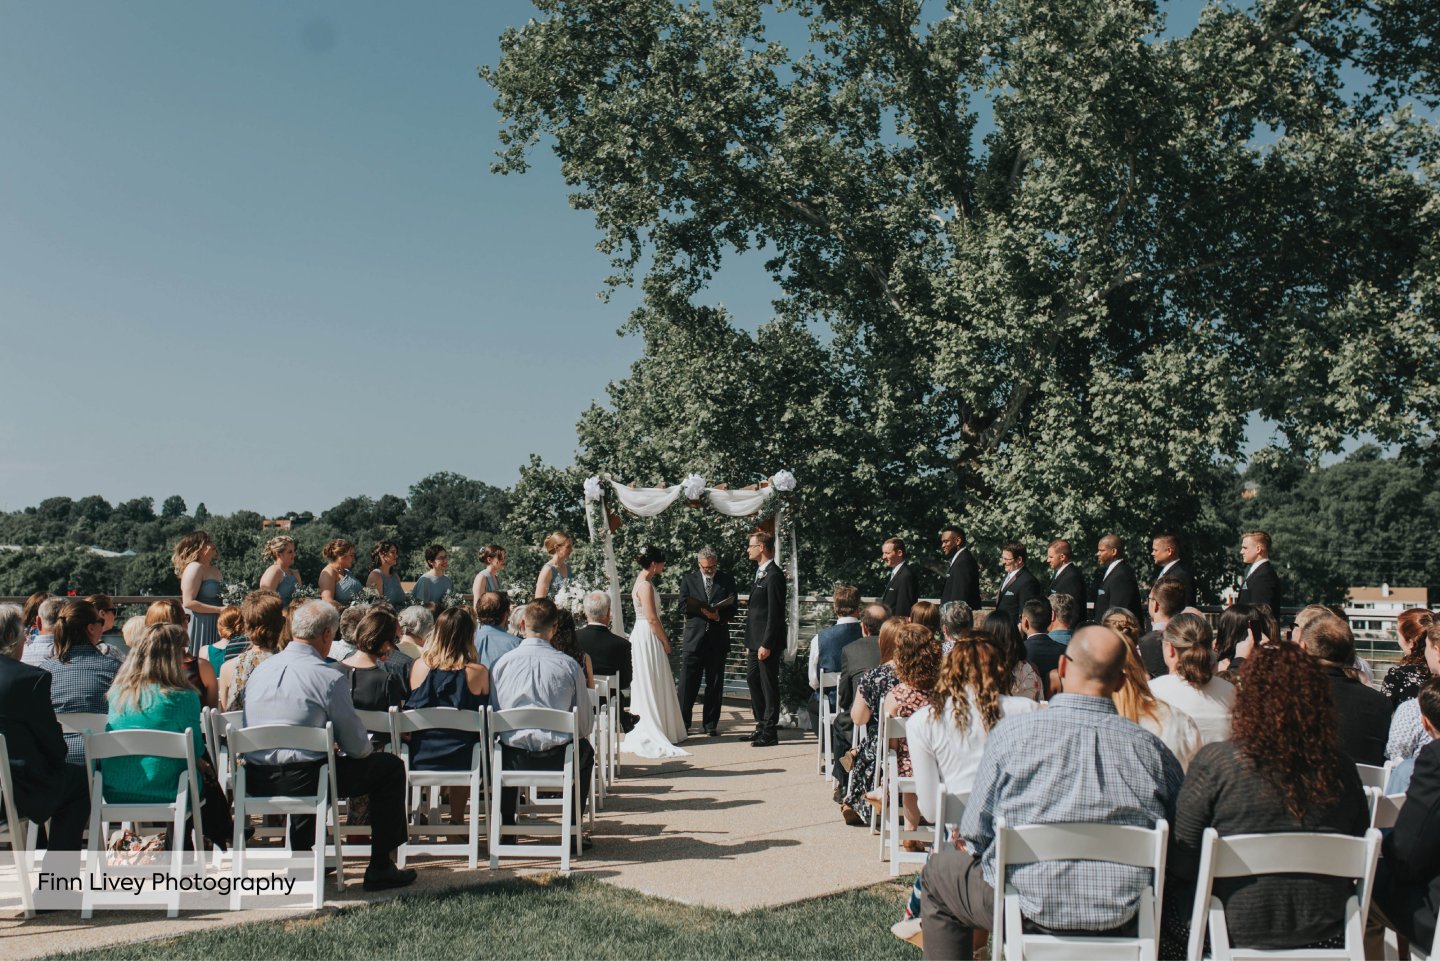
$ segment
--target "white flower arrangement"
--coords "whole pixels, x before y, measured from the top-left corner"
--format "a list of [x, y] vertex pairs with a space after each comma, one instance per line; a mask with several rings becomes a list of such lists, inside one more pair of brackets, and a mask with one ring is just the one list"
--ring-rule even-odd
[[572, 576], [563, 589], [558, 592], [555, 597], [555, 603], [558, 608], [565, 610], [578, 617], [583, 615], [583, 603], [586, 596], [592, 591], [589, 586]]
[[226, 583], [221, 595], [221, 606], [239, 606], [251, 591], [250, 587], [242, 583]]
[[682, 494], [689, 501], [699, 501], [704, 493], [707, 485], [704, 477], [695, 473], [690, 473], [685, 478], [682, 484]]
[[291, 597], [291, 602], [298, 600], [303, 600], [318, 599], [320, 596], [318, 589], [310, 585], [297, 585], [293, 591]]
[[368, 607], [385, 600], [384, 596], [378, 591], [369, 587], [363, 587], [352, 599], [349, 605], [351, 607]]
[[600, 478], [597, 476], [591, 476], [584, 481], [584, 496], [587, 501], [598, 502], [602, 499], [603, 494], [603, 490]]
[[451, 590], [446, 593], [440, 602], [443, 609], [468, 606], [471, 602], [470, 596], [460, 591]]
[[794, 474], [788, 470], [781, 469], [770, 479], [772, 484], [779, 492], [791, 492], [795, 490], [797, 482]]

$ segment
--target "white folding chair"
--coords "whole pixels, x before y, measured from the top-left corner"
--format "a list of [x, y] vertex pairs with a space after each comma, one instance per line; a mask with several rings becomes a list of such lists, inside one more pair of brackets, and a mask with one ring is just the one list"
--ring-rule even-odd
[[[569, 712], [542, 708], [523, 708], [487, 712], [487, 731], [493, 743], [491, 810], [489, 841], [490, 868], [497, 868], [501, 857], [559, 856], [562, 872], [569, 872], [572, 836], [577, 857], [583, 845], [580, 812], [579, 758], [577, 752], [578, 708]], [[570, 740], [565, 746], [562, 770], [504, 770], [500, 734], [525, 729], [540, 729], [568, 736]], [[503, 788], [526, 788], [530, 794], [531, 808], [558, 807], [560, 824], [520, 823], [518, 809], [516, 826], [502, 825], [501, 809]], [[505, 835], [528, 835], [559, 836], [557, 845], [505, 843]], [[546, 803], [539, 795], [541, 791], [560, 792], [559, 800]]]
[[591, 773], [588, 784], [581, 787], [588, 791], [588, 806], [589, 826], [593, 830], [595, 813], [597, 806], [598, 783], [600, 766], [598, 760], [601, 751], [603, 738], [601, 734], [604, 708], [597, 690], [591, 689], [586, 692], [592, 716], [592, 726], [590, 739], [596, 758], [596, 763], [592, 764]]
[[925, 864], [929, 851], [908, 851], [903, 848], [906, 841], [932, 841], [933, 829], [924, 829], [917, 825], [917, 829], [909, 830], [902, 828], [902, 794], [914, 792], [916, 785], [913, 777], [900, 777], [898, 770], [898, 750], [889, 746], [891, 739], [907, 740], [906, 718], [885, 717], [885, 779], [886, 799], [882, 832], [882, 848], [888, 836], [890, 876], [899, 876], [901, 864]]
[[1357, 763], [1356, 768], [1360, 778], [1362, 786], [1366, 788], [1374, 788], [1383, 792], [1387, 786], [1391, 772], [1398, 762], [1391, 759], [1382, 766], [1377, 766]]
[[[467, 856], [469, 869], [478, 867], [480, 825], [488, 809], [488, 777], [484, 731], [485, 715], [478, 710], [434, 707], [412, 710], [390, 710], [392, 743], [397, 744], [405, 764], [407, 807], [426, 812], [425, 823], [409, 823], [406, 840], [397, 853], [397, 865], [403, 868], [410, 855]], [[451, 770], [414, 770], [411, 764], [409, 745], [402, 740], [406, 734], [433, 730], [456, 731], [476, 734], [477, 741], [471, 750], [469, 767]], [[441, 787], [469, 789], [469, 813], [465, 824], [441, 823], [441, 812], [424, 799], [427, 791], [437, 795]], [[421, 836], [450, 838], [464, 835], [466, 842], [420, 841]]]
[[[1214, 828], [1204, 830], [1187, 956], [1192, 961], [1201, 961], [1206, 931], [1208, 925], [1212, 957], [1218, 961], [1243, 958], [1294, 957], [1364, 961], [1363, 939], [1381, 841], [1381, 832], [1371, 827], [1363, 837], [1321, 833], [1286, 833], [1239, 835], [1221, 838]], [[1345, 948], [1332, 950], [1276, 951], [1234, 948], [1230, 945], [1223, 905], [1211, 892], [1215, 878], [1251, 877], [1270, 874], [1309, 874], [1354, 879], [1357, 887], [1345, 904]]]
[[[1009, 827], [1002, 816], [995, 819], [995, 879], [1003, 889], [996, 892], [992, 936], [1007, 961], [1026, 959], [1093, 959], [1097, 961], [1125, 958], [1141, 960], [1157, 958], [1168, 829], [1168, 823], [1162, 818], [1151, 828], [1092, 823], [1063, 823]], [[1008, 879], [1006, 870], [1038, 862], [1058, 860], [1101, 861], [1151, 870], [1151, 882], [1142, 888], [1137, 909], [1137, 936], [1029, 934], [1024, 931], [1019, 895]]]
[[616, 672], [607, 678], [609, 691], [614, 695], [610, 717], [611, 727], [609, 741], [610, 760], [608, 765], [609, 775], [608, 783], [613, 785], [620, 775], [620, 744], [623, 739], [621, 719], [623, 713], [620, 674]]
[[56, 717], [65, 733], [83, 735], [87, 733], [105, 733], [108, 720], [108, 715], [104, 713], [84, 712], [57, 713]]
[[[327, 828], [335, 842], [333, 865], [337, 890], [344, 890], [343, 855], [340, 830], [333, 725], [328, 721], [324, 728], [283, 724], [230, 728], [227, 733], [230, 749], [235, 766], [232, 877], [245, 876], [247, 857], [245, 829], [250, 814], [284, 814], [287, 819], [285, 836], [287, 851], [289, 847], [289, 820], [297, 816], [315, 816], [316, 834], [312, 851], [313, 878], [308, 887], [314, 908], [323, 907]], [[314, 793], [305, 795], [250, 796], [247, 782], [248, 754], [278, 749], [299, 750], [323, 754]], [[232, 907], [239, 908], [240, 892], [238, 883], [231, 896]], [[305, 888], [304, 882], [297, 882], [296, 889]]]
[[819, 676], [818, 703], [818, 732], [817, 743], [819, 771], [828, 783], [833, 781], [834, 750], [833, 739], [833, 723], [837, 712], [831, 705], [826, 692], [834, 692], [838, 695], [840, 672], [820, 671]]
[[229, 750], [227, 737], [229, 729], [243, 727], [243, 711], [220, 712], [213, 709], [207, 709], [207, 715], [210, 731], [207, 741], [210, 745], [218, 779], [222, 787], [228, 791], [231, 786], [235, 769], [235, 759]]
[[[178, 882], [184, 873], [186, 824], [188, 818], [196, 844], [195, 871], [204, 876], [204, 837], [201, 827], [200, 785], [194, 755], [194, 729], [187, 728], [183, 733], [151, 730], [129, 730], [85, 734], [85, 764], [91, 803], [88, 850], [81, 904], [81, 918], [92, 918], [97, 895], [107, 890], [104, 878], [110, 869], [107, 844], [109, 822], [169, 824], [170, 876]], [[136, 755], [185, 761], [186, 768], [178, 777], [173, 800], [161, 802], [106, 802], [104, 789], [104, 760]], [[178, 916], [180, 887], [176, 883], [166, 899], [168, 918]], [[145, 867], [135, 866], [143, 874], [153, 873]], [[133, 903], [133, 898], [125, 893], [123, 903]]]
[[952, 827], [957, 828], [963, 816], [964, 810], [969, 801], [970, 792], [951, 792], [943, 782], [937, 785], [935, 807], [937, 814], [936, 822], [933, 826], [933, 850], [938, 851], [945, 847], [949, 839], [949, 832]]
[[1393, 828], [1406, 798], [1405, 794], [1387, 795], [1376, 789], [1367, 788], [1366, 792], [1369, 797], [1371, 810], [1371, 827], [1382, 830]]
[[[591, 736], [596, 752], [594, 768], [594, 776], [597, 789], [592, 798], [592, 812], [598, 802], [602, 807], [607, 795], [610, 777], [610, 758], [611, 716], [617, 706], [612, 697], [609, 679], [599, 675], [595, 680], [594, 692], [598, 700], [596, 723]], [[618, 700], [618, 691], [613, 696]]]
[[0, 839], [9, 842], [24, 918], [34, 918], [35, 912], [30, 874], [31, 865], [29, 860], [28, 823], [18, 812], [7, 746], [4, 734], [0, 732], [0, 800], [5, 810], [5, 819], [0, 825], [4, 830]]
[[[363, 710], [357, 709], [356, 713], [366, 730], [367, 734], [379, 734], [385, 736], [376, 749], [398, 754], [398, 746], [392, 730], [389, 711]], [[348, 823], [350, 808], [348, 799], [337, 799], [341, 805], [341, 834], [347, 847], [346, 854], [350, 856], [360, 856], [369, 854], [359, 850], [359, 842], [367, 842], [371, 835], [371, 825], [353, 825]], [[327, 856], [334, 852], [327, 849]]]

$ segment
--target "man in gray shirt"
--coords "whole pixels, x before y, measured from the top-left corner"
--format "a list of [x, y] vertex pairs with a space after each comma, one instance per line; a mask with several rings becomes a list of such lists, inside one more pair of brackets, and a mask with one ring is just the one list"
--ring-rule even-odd
[[505, 631], [500, 625], [507, 623], [511, 606], [508, 596], [497, 592], [486, 592], [480, 597], [476, 612], [477, 626], [475, 640], [478, 660], [490, 671], [502, 656], [520, 645], [521, 639]]
[[[587, 738], [594, 726], [585, 676], [578, 662], [550, 645], [558, 620], [558, 610], [552, 601], [543, 597], [525, 607], [525, 639], [513, 650], [498, 659], [492, 672], [492, 702], [497, 710], [524, 708], [549, 708], [568, 712], [578, 708], [578, 732], [577, 759], [580, 765], [580, 805], [583, 813], [588, 801], [588, 786], [594, 762], [594, 750]], [[509, 770], [563, 770], [565, 748], [570, 738], [562, 733], [537, 729], [524, 729], [501, 734], [503, 768]], [[502, 823], [514, 824], [518, 790], [506, 787], [502, 793]]]
[[[337, 632], [340, 617], [329, 602], [311, 601], [297, 609], [290, 620], [293, 639], [285, 649], [257, 665], [246, 686], [244, 726], [279, 725], [322, 727], [329, 721], [343, 755], [336, 758], [337, 793], [346, 798], [368, 795], [371, 826], [371, 857], [363, 880], [366, 891], [408, 886], [417, 878], [414, 869], [398, 869], [393, 862], [395, 849], [407, 839], [404, 766], [396, 755], [374, 751], [364, 725], [357, 716], [346, 676], [325, 661]], [[247, 792], [257, 796], [307, 794], [314, 792], [324, 755], [309, 751], [278, 749], [250, 753], [247, 757]], [[309, 850], [315, 842], [314, 816], [292, 818], [291, 841], [293, 850]]]

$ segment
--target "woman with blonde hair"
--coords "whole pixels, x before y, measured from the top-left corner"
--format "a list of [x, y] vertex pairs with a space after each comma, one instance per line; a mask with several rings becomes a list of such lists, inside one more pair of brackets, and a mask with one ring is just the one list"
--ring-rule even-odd
[[[1123, 684], [1111, 697], [1120, 715], [1138, 724], [1161, 739], [1185, 769], [1203, 744], [1200, 731], [1194, 720], [1181, 710], [1155, 697], [1151, 690], [1149, 675], [1134, 643], [1127, 645]], [[1119, 610], [1128, 616], [1122, 609], [1112, 609], [1101, 622], [1109, 627], [1111, 618]], [[1129, 635], [1117, 630], [1123, 637]]]
[[1155, 698], [1190, 716], [1198, 728], [1204, 744], [1227, 740], [1229, 733], [1231, 709], [1235, 698], [1235, 686], [1215, 674], [1211, 632], [1207, 622], [1201, 615], [1181, 613], [1169, 621], [1162, 635], [1163, 653], [1169, 674], [1153, 679], [1149, 688]]
[[[439, 614], [430, 638], [411, 670], [411, 693], [406, 702], [406, 708], [444, 707], [475, 712], [484, 706], [489, 689], [489, 676], [485, 667], [479, 663], [474, 641], [475, 621], [464, 606], [447, 609]], [[478, 735], [468, 732], [436, 729], [412, 733], [410, 767], [414, 770], [459, 770], [468, 768]], [[468, 789], [450, 787], [451, 824], [463, 823]]]
[[548, 597], [552, 598], [565, 590], [570, 578], [570, 571], [568, 561], [573, 552], [574, 544], [571, 536], [562, 531], [555, 531], [544, 539], [543, 548], [549, 558], [539, 572], [534, 593], [536, 599]]
[[1135, 614], [1124, 608], [1112, 607], [1106, 613], [1101, 621], [1101, 625], [1110, 628], [1123, 637], [1131, 648], [1137, 648], [1139, 640], [1142, 634], [1141, 626]]
[[270, 539], [264, 547], [263, 554], [273, 561], [259, 579], [259, 589], [277, 592], [284, 604], [288, 604], [296, 589], [302, 583], [298, 573], [293, 568], [297, 554], [295, 542], [289, 535], [280, 535]]
[[217, 618], [223, 608], [221, 597], [224, 587], [222, 575], [214, 563], [219, 553], [209, 533], [200, 529], [185, 535], [176, 545], [172, 554], [172, 566], [181, 583], [182, 605], [190, 615], [188, 628], [190, 638], [189, 653], [197, 657], [202, 648], [218, 641]]
[[501, 545], [492, 544], [485, 547], [480, 554], [480, 559], [483, 566], [475, 578], [472, 587], [472, 599], [474, 606], [478, 611], [481, 596], [488, 592], [500, 594], [504, 593], [499, 580], [499, 574], [506, 566], [506, 551]]
[[[190, 654], [187, 650], [184, 662], [186, 675], [201, 697], [204, 707], [219, 708], [218, 678], [209, 659]], [[152, 602], [146, 610], [146, 627], [169, 623], [185, 629], [192, 616], [174, 599], [163, 599]]]
[[359, 595], [364, 585], [350, 573], [355, 561], [355, 545], [344, 538], [336, 538], [328, 542], [321, 551], [327, 562], [316, 581], [321, 597], [342, 611]]
[[245, 685], [254, 669], [267, 658], [282, 649], [282, 635], [286, 629], [286, 606], [276, 591], [260, 590], [249, 593], [241, 604], [241, 616], [248, 646], [235, 658], [228, 660], [223, 664], [219, 680], [219, 699], [227, 712], [243, 709]]
[[373, 567], [366, 580], [366, 587], [378, 593], [398, 611], [405, 605], [406, 594], [398, 576], [392, 573], [399, 559], [399, 549], [396, 543], [382, 541], [374, 545], [370, 553]]

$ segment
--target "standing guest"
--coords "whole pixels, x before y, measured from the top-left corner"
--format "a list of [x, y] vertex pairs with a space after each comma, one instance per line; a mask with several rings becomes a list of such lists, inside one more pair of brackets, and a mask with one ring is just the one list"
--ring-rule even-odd
[[[844, 648], [861, 637], [861, 627], [859, 618], [860, 590], [852, 585], [836, 584], [832, 592], [832, 604], [836, 619], [835, 623], [821, 630], [811, 642], [808, 663], [808, 679], [813, 693], [810, 702], [812, 715], [818, 723], [819, 713], [818, 694], [822, 673], [839, 673]], [[833, 687], [826, 691], [829, 709], [834, 710], [836, 694]]]
[[296, 589], [300, 586], [301, 582], [298, 572], [293, 569], [297, 554], [295, 542], [289, 535], [279, 535], [268, 540], [263, 550], [263, 555], [273, 561], [259, 579], [259, 589], [276, 592], [284, 605], [288, 606]]
[[1037, 669], [1026, 660], [1027, 653], [1024, 637], [1016, 624], [1006, 612], [996, 610], [988, 614], [982, 624], [980, 629], [990, 636], [1001, 654], [1007, 677], [1006, 693], [1039, 701], [1043, 698], [1045, 686]]
[[1229, 735], [1231, 709], [1235, 696], [1235, 687], [1230, 682], [1215, 676], [1211, 632], [1207, 622], [1201, 615], [1180, 613], [1167, 624], [1163, 637], [1167, 674], [1153, 679], [1149, 687], [1156, 698], [1189, 715], [1195, 721], [1205, 744], [1226, 740]]
[[1074, 602], [1074, 609], [1083, 614], [1089, 599], [1088, 589], [1083, 574], [1072, 562], [1072, 551], [1070, 543], [1064, 539], [1055, 539], [1047, 546], [1047, 561], [1053, 573], [1048, 592], [1051, 597], [1061, 594], [1071, 597]]
[[758, 531], [748, 536], [748, 558], [757, 565], [756, 577], [750, 595], [746, 628], [747, 677], [757, 728], [751, 740], [754, 747], [778, 746], [777, 728], [780, 709], [780, 662], [787, 645], [785, 601], [787, 588], [785, 579], [774, 559], [774, 535], [765, 531]]
[[378, 593], [398, 611], [406, 604], [406, 594], [398, 576], [392, 573], [399, 558], [399, 546], [392, 542], [378, 542], [372, 547], [371, 556], [373, 567], [366, 581], [366, 586]]
[[443, 545], [431, 544], [425, 550], [424, 555], [428, 570], [418, 578], [411, 593], [415, 603], [422, 604], [434, 603], [439, 604], [444, 602], [444, 598], [453, 590], [453, 581], [447, 574], [449, 563], [448, 551]]
[[350, 573], [355, 561], [355, 546], [351, 541], [337, 537], [326, 543], [322, 549], [322, 554], [327, 562], [318, 576], [317, 583], [321, 599], [331, 603], [340, 612], [358, 597], [364, 585]]
[[[1148, 671], [1132, 643], [1127, 643], [1127, 655], [1124, 669], [1125, 681], [1121, 688], [1111, 696], [1118, 713], [1156, 735], [1171, 751], [1185, 769], [1203, 744], [1198, 726], [1188, 715], [1155, 697], [1150, 688]], [[1105, 625], [1125, 637], [1126, 632], [1116, 628], [1117, 609], [1111, 609]], [[1138, 623], [1127, 613], [1133, 631], [1138, 631]]]
[[286, 626], [285, 605], [278, 593], [267, 590], [257, 590], [247, 595], [241, 605], [241, 614], [247, 645], [240, 655], [223, 663], [218, 682], [218, 699], [224, 711], [228, 712], [244, 709], [245, 688], [256, 667], [282, 648], [281, 638]]
[[1027, 556], [1024, 546], [1016, 541], [1003, 545], [1000, 557], [1002, 567], [1005, 573], [999, 588], [995, 609], [1009, 615], [1013, 623], [1018, 623], [1020, 612], [1027, 600], [1044, 594], [1037, 580], [1025, 567]]
[[878, 646], [881, 663], [861, 677], [850, 711], [853, 726], [865, 728], [865, 736], [854, 759], [841, 808], [842, 817], [850, 824], [860, 824], [869, 821], [870, 806], [867, 794], [873, 782], [879, 751], [879, 717], [886, 697], [899, 680], [895, 665], [895, 657], [902, 628], [906, 623], [903, 618], [892, 616], [885, 620], [878, 634]]
[[208, 645], [200, 652], [201, 657], [208, 660], [217, 677], [231, 647], [242, 648], [246, 642], [243, 633], [243, 621], [238, 605], [226, 605], [218, 616], [216, 625], [219, 639], [216, 643]]
[[1111, 534], [1100, 538], [1097, 549], [1097, 584], [1094, 607], [1094, 616], [1098, 622], [1110, 608], [1119, 607], [1138, 615], [1143, 609], [1136, 576], [1133, 569], [1125, 557], [1123, 543], [1118, 536]]
[[[187, 652], [184, 661], [185, 673], [200, 695], [204, 707], [218, 708], [218, 679], [209, 659]], [[165, 599], [150, 603], [145, 617], [147, 627], [168, 623], [187, 628], [190, 616], [177, 601]]]
[[1138, 639], [1137, 644], [1141, 658], [1151, 677], [1163, 676], [1168, 670], [1164, 662], [1162, 634], [1170, 620], [1185, 609], [1185, 586], [1179, 579], [1163, 576], [1156, 580], [1150, 591], [1149, 610], [1151, 630]]
[[28, 639], [24, 649], [22, 660], [26, 665], [37, 666], [53, 656], [54, 644], [55, 624], [65, 602], [63, 598], [48, 596], [38, 604], [34, 623], [36, 631]]
[[[244, 720], [246, 727], [274, 724], [323, 728], [329, 722], [343, 753], [334, 759], [338, 795], [348, 798], [368, 795], [372, 853], [364, 875], [364, 888], [371, 891], [407, 886], [415, 881], [415, 870], [395, 868], [393, 853], [407, 838], [404, 764], [397, 755], [374, 751], [364, 724], [358, 719], [344, 675], [324, 662], [338, 627], [338, 614], [332, 601], [305, 601], [291, 617], [292, 640], [286, 648], [257, 666], [246, 685]], [[253, 752], [247, 756], [247, 789], [255, 796], [307, 794], [315, 789], [324, 755], [290, 748]], [[291, 819], [291, 851], [308, 851], [315, 842], [315, 817], [298, 816]]]
[[[1426, 744], [1430, 743], [1431, 736], [1424, 722], [1417, 697], [1404, 702], [1394, 712], [1387, 740], [1386, 759], [1396, 761], [1405, 761], [1414, 758]], [[1433, 676], [1440, 677], [1440, 620], [1432, 622], [1417, 644], [1421, 648], [1426, 665]]]
[[[190, 734], [199, 783], [202, 832], [216, 847], [225, 848], [234, 834], [227, 800], [205, 755], [206, 745], [200, 696], [185, 675], [184, 663], [189, 635], [178, 625], [166, 623], [150, 627], [116, 676], [108, 694], [108, 731], [144, 729]], [[108, 803], [158, 803], [174, 801], [179, 777], [188, 769], [183, 759], [133, 756], [110, 758], [101, 762], [105, 799]], [[187, 848], [195, 843], [190, 837]]]
[[[921, 625], [910, 623], [900, 628], [896, 646], [895, 669], [898, 681], [884, 697], [882, 713], [886, 718], [908, 719], [918, 710], [931, 702], [939, 673], [942, 652], [937, 635]], [[896, 770], [900, 778], [910, 778], [914, 774], [907, 739], [895, 739], [889, 744], [896, 750]], [[916, 830], [920, 822], [920, 813], [914, 793], [902, 792], [901, 801], [905, 814], [906, 830]], [[906, 842], [906, 850], [923, 850], [925, 846], [919, 842]]]
[[943, 555], [947, 557], [947, 574], [941, 597], [942, 605], [954, 601], [964, 602], [972, 611], [980, 607], [979, 569], [973, 553], [969, 548], [963, 530], [956, 525], [948, 525], [940, 531], [940, 546]]
[[832, 732], [837, 754], [831, 773], [836, 783], [834, 801], [842, 807], [841, 812], [847, 822], [856, 825], [863, 823], [853, 809], [847, 811], [848, 804], [844, 800], [848, 778], [854, 759], [850, 751], [845, 750], [854, 743], [855, 729], [851, 714], [856, 698], [859, 681], [882, 662], [878, 636], [889, 617], [888, 608], [878, 603], [870, 603], [862, 608], [860, 616], [861, 637], [844, 648], [841, 653], [840, 677], [837, 688], [836, 717]]
[[478, 611], [481, 597], [484, 593], [504, 594], [499, 578], [500, 573], [506, 565], [506, 553], [504, 548], [498, 545], [492, 544], [485, 547], [480, 554], [482, 569], [477, 573], [472, 586], [472, 601]]
[[948, 655], [962, 632], [974, 628], [974, 613], [965, 601], [950, 601], [942, 604], [940, 610], [942, 652]]
[[65, 866], [70, 870], [60, 871], [58, 852], [78, 852], [89, 813], [89, 795], [86, 775], [81, 765], [67, 763], [68, 746], [53, 709], [52, 673], [19, 661], [28, 630], [38, 615], [31, 614], [28, 622], [21, 608], [8, 604], [0, 606], [0, 735], [5, 736], [18, 815], [36, 824], [49, 824], [46, 872], [74, 874], [78, 864]]
[[[1327, 682], [1317, 664], [1292, 644], [1262, 646], [1248, 659], [1243, 682], [1235, 698], [1229, 739], [1205, 745], [1193, 759], [1178, 798], [1168, 861], [1169, 885], [1162, 939], [1173, 941], [1172, 954], [1161, 948], [1161, 957], [1180, 957], [1185, 949], [1204, 832], [1212, 827], [1222, 836], [1307, 832], [1364, 835], [1370, 823], [1368, 804], [1352, 758], [1346, 757], [1339, 742], [1335, 709], [1327, 695]], [[1344, 947], [1345, 901], [1353, 892], [1353, 880], [1305, 874], [1267, 874], [1214, 880], [1213, 894], [1222, 904], [1231, 945], [1238, 949], [1271, 950]]]
[[347, 678], [354, 706], [360, 710], [387, 711], [390, 707], [404, 705], [408, 692], [406, 686], [393, 672], [387, 670], [383, 662], [392, 652], [399, 632], [395, 614], [382, 608], [371, 608], [364, 614], [354, 632], [354, 653], [337, 664]]
[[[616, 698], [621, 726], [627, 733], [635, 726], [636, 718], [628, 712], [628, 698], [624, 692], [631, 687], [633, 667], [632, 653], [629, 641], [611, 632], [611, 605], [609, 595], [596, 589], [583, 598], [583, 609], [587, 623], [576, 632], [576, 645], [591, 661], [593, 673], [605, 677], [619, 676], [619, 687], [608, 696]], [[519, 639], [495, 629], [494, 633], [506, 639], [507, 646], [502, 653], [507, 653], [519, 644]], [[687, 723], [692, 713], [682, 705], [682, 712]], [[693, 699], [688, 703], [693, 711]], [[499, 598], [504, 595], [485, 595]]]
[[558, 650], [576, 660], [584, 672], [588, 688], [594, 689], [594, 672], [593, 665], [588, 655], [579, 649], [576, 638], [577, 630], [573, 615], [568, 610], [560, 609], [557, 615], [556, 631], [550, 643]]
[[1152, 559], [1156, 566], [1155, 582], [1158, 583], [1161, 578], [1170, 577], [1180, 582], [1183, 588], [1183, 602], [1181, 609], [1196, 606], [1196, 587], [1193, 573], [1180, 557], [1178, 550], [1178, 538], [1172, 533], [1167, 532], [1156, 535], [1152, 540]]
[[[722, 704], [724, 664], [730, 647], [729, 626], [738, 611], [738, 591], [733, 577], [719, 569], [719, 556], [713, 547], [706, 545], [698, 552], [696, 569], [686, 574], [681, 581], [678, 605], [684, 619], [681, 640], [682, 657], [679, 684], [681, 717], [688, 732], [693, 718], [693, 708], [703, 680], [706, 695], [702, 704], [702, 726], [707, 736], [717, 736]], [[811, 660], [818, 654], [818, 639], [812, 643]], [[810, 674], [812, 687], [819, 686], [812, 667]]]
[[1355, 651], [1353, 636], [1347, 624], [1337, 616], [1323, 616], [1309, 620], [1301, 631], [1299, 639], [1307, 653], [1318, 662], [1327, 679], [1336, 713], [1340, 749], [1354, 762], [1381, 767], [1385, 762], [1385, 747], [1391, 721], [1392, 707], [1388, 698], [1361, 681], [1353, 666]]
[[539, 572], [534, 593], [535, 598], [548, 597], [552, 598], [564, 590], [568, 584], [570, 573], [568, 561], [573, 552], [574, 544], [571, 536], [562, 531], [555, 531], [544, 539], [543, 548], [549, 558]]
[[1033, 667], [1039, 677], [1044, 697], [1048, 699], [1059, 676], [1052, 673], [1058, 670], [1059, 661], [1066, 649], [1054, 641], [1047, 633], [1052, 615], [1052, 608], [1047, 598], [1037, 597], [1027, 601], [1023, 607], [1018, 631], [1024, 638], [1025, 661]]
[[402, 636], [396, 648], [413, 659], [420, 658], [434, 627], [435, 617], [423, 606], [416, 604], [404, 608], [398, 615], [398, 623]]
[[1399, 663], [1388, 670], [1382, 683], [1382, 692], [1391, 699], [1392, 708], [1398, 708], [1402, 703], [1415, 697], [1419, 689], [1432, 676], [1425, 662], [1425, 635], [1433, 621], [1433, 613], [1423, 608], [1411, 608], [1402, 612], [1397, 619], [1397, 631], [1402, 657]]
[[[490, 688], [489, 672], [477, 659], [474, 643], [475, 629], [473, 617], [465, 607], [455, 607], [444, 610], [437, 619], [430, 641], [412, 668], [408, 709], [443, 707], [474, 711], [484, 708]], [[478, 742], [478, 735], [470, 732], [436, 729], [412, 733], [410, 769], [415, 770], [457, 770], [469, 768], [473, 748]], [[463, 824], [468, 788], [448, 788], [452, 824]]]
[[1264, 605], [1275, 618], [1280, 619], [1281, 612], [1282, 587], [1274, 566], [1270, 559], [1271, 547], [1271, 536], [1263, 531], [1250, 531], [1243, 534], [1240, 552], [1241, 559], [1248, 567], [1238, 594], [1237, 602], [1257, 606]]
[[[1179, 764], [1158, 738], [1118, 715], [1110, 696], [1123, 685], [1127, 642], [1107, 628], [1092, 625], [1075, 633], [1060, 666], [1062, 689], [1048, 708], [1014, 717], [994, 729], [986, 743], [960, 827], [964, 849], [943, 849], [930, 858], [921, 875], [925, 958], [973, 958], [973, 933], [992, 926], [995, 891], [995, 822], [1002, 816], [1008, 824], [1101, 823], [1152, 828], [1159, 819], [1173, 817], [1175, 799], [1183, 776]], [[1022, 917], [1049, 930], [1113, 932], [1133, 920], [1142, 888], [1152, 882], [1148, 869], [1085, 861], [1041, 862], [1016, 868], [1005, 880], [1017, 890]]]
[[[120, 667], [118, 660], [102, 653], [95, 646], [100, 640], [103, 622], [89, 601], [76, 599], [65, 602], [55, 621], [53, 655], [39, 665], [51, 675], [51, 703], [56, 715], [71, 713], [107, 713], [106, 695]], [[84, 744], [82, 734], [66, 733], [67, 763], [79, 765], [84, 764]]]
[[41, 633], [40, 620], [40, 607], [46, 600], [51, 599], [51, 595], [45, 591], [37, 591], [28, 597], [23, 606], [22, 617], [27, 640], [32, 638]]
[[[487, 592], [482, 594], [476, 609], [477, 626], [475, 640], [478, 660], [489, 670], [493, 670], [494, 664], [505, 654], [519, 646], [521, 639], [505, 631], [500, 625], [505, 623], [510, 610], [510, 601], [508, 595], [501, 593]], [[628, 666], [628, 643], [626, 649]], [[606, 608], [608, 617], [608, 595]]]
[[217, 618], [223, 608], [221, 600], [224, 584], [222, 576], [215, 564], [219, 552], [209, 534], [204, 531], [195, 531], [186, 535], [177, 543], [172, 555], [172, 566], [181, 583], [182, 605], [189, 615], [190, 655], [196, 657], [204, 646], [215, 643], [218, 639]]
[[881, 602], [885, 604], [899, 617], [910, 617], [911, 609], [918, 598], [918, 590], [915, 575], [907, 562], [906, 547], [902, 538], [890, 537], [882, 544], [882, 560], [890, 570], [887, 583], [882, 593]]

